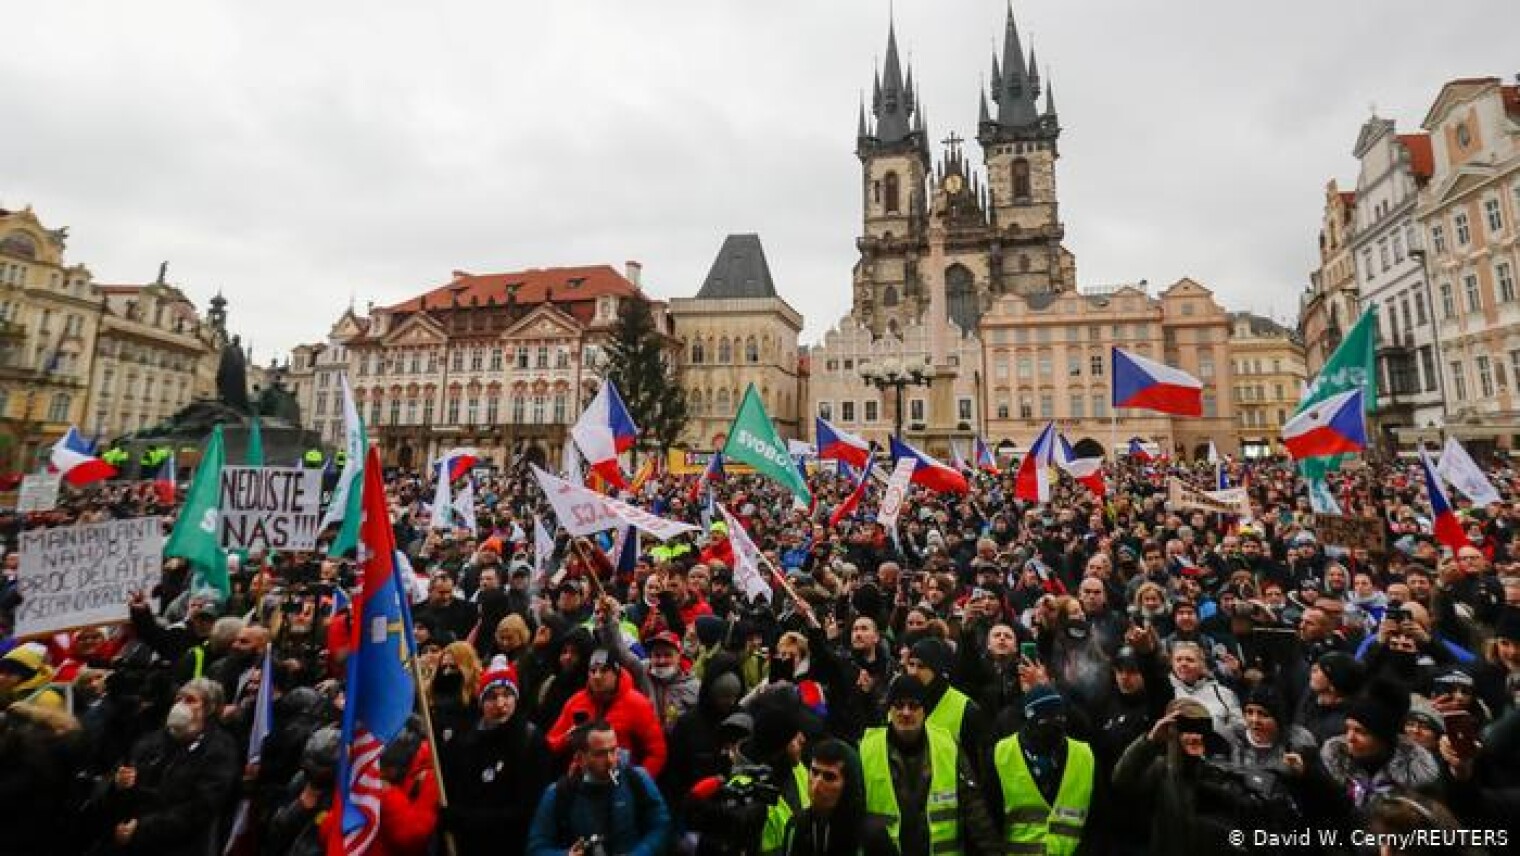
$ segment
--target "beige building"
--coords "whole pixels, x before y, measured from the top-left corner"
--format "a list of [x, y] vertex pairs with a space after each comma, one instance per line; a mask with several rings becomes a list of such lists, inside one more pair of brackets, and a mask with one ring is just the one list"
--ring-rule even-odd
[[[498, 467], [511, 464], [520, 453], [528, 460], [557, 467], [572, 424], [600, 384], [605, 355], [623, 300], [649, 300], [639, 285], [640, 265], [629, 261], [625, 275], [606, 265], [485, 274], [456, 271], [449, 283], [389, 307], [373, 307], [366, 318], [346, 310], [329, 333], [329, 360], [318, 359], [300, 399], [310, 396], [312, 407], [302, 418], [331, 442], [341, 435], [342, 401], [337, 372], [345, 369], [370, 438], [378, 442], [387, 465], [420, 468], [451, 446], [473, 446]], [[651, 301], [656, 326], [675, 348], [665, 304]]]
[[144, 285], [99, 285], [105, 308], [97, 335], [88, 410], [88, 431], [104, 438], [113, 438], [147, 429], [179, 411], [195, 397], [212, 394], [219, 346], [211, 324], [201, 320], [193, 303], [179, 289], [165, 282], [166, 265], [155, 282]]
[[1310, 275], [1310, 288], [1302, 295], [1299, 314], [1300, 333], [1305, 345], [1306, 364], [1310, 375], [1317, 374], [1360, 314], [1352, 240], [1354, 235], [1356, 192], [1339, 190], [1337, 181], [1332, 179], [1326, 186], [1325, 201], [1319, 238], [1320, 265]]
[[1520, 85], [1506, 85], [1498, 78], [1469, 78], [1446, 83], [1421, 124], [1430, 133], [1434, 159], [1433, 174], [1421, 192], [1414, 215], [1424, 231], [1427, 271], [1434, 289], [1447, 408], [1447, 433], [1468, 442], [1475, 451], [1520, 448], [1520, 291], [1520, 252], [1516, 246], [1520, 227]]
[[689, 419], [682, 439], [690, 448], [711, 449], [717, 436], [726, 433], [747, 386], [752, 382], [760, 393], [766, 409], [784, 438], [802, 438], [801, 416], [805, 404], [800, 375], [798, 339], [803, 323], [801, 315], [778, 295], [758, 234], [728, 235], [696, 297], [672, 299], [668, 305], [675, 335], [681, 344], [680, 377], [687, 394]]
[[[1033, 297], [1006, 296], [997, 301], [982, 321], [984, 362], [988, 369], [986, 436], [1005, 453], [1025, 450], [1047, 421], [1054, 419], [1069, 442], [1094, 441], [1106, 450], [1135, 436], [1156, 442], [1167, 453], [1187, 458], [1204, 456], [1211, 440], [1223, 454], [1237, 452], [1233, 401], [1220, 391], [1232, 389], [1234, 381], [1229, 350], [1230, 318], [1206, 287], [1185, 278], [1152, 298], [1142, 284]], [[1179, 418], [1140, 410], [1122, 409], [1116, 425], [1111, 408], [1112, 347], [1116, 346], [1187, 371], [1204, 382], [1203, 418]]]
[[31, 469], [40, 453], [76, 424], [81, 432], [89, 432], [86, 398], [101, 313], [101, 295], [86, 267], [65, 264], [67, 229], [46, 229], [29, 206], [19, 211], [0, 210], [0, 473]]
[[1264, 457], [1282, 452], [1281, 428], [1291, 417], [1300, 399], [1307, 375], [1304, 350], [1297, 333], [1268, 318], [1244, 312], [1232, 313], [1228, 352], [1233, 370], [1232, 398], [1236, 421], [1236, 446], [1242, 456], [1249, 458]]

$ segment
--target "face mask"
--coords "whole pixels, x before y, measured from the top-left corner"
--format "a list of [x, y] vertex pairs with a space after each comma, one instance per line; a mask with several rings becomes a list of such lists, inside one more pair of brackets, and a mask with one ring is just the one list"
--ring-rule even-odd
[[665, 665], [663, 666], [651, 666], [649, 670], [650, 674], [654, 677], [663, 680], [667, 680], [673, 678], [677, 675], [679, 670], [677, 665]]
[[794, 664], [788, 659], [777, 658], [772, 660], [769, 672], [769, 676], [772, 681], [790, 681], [794, 675]]
[[1082, 640], [1087, 638], [1089, 634], [1089, 629], [1085, 622], [1081, 623], [1076, 623], [1068, 625], [1066, 629], [1067, 635], [1074, 640]]
[[192, 734], [195, 723], [195, 712], [186, 702], [177, 702], [171, 708], [166, 718], [166, 728], [173, 737], [183, 740]]
[[463, 685], [462, 673], [456, 669], [446, 669], [438, 672], [434, 680], [434, 690], [441, 692], [450, 693], [457, 692]]

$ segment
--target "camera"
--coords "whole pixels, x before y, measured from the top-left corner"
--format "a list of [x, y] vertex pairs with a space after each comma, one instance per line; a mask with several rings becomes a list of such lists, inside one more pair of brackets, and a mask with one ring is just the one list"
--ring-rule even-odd
[[1410, 619], [1410, 615], [1409, 611], [1400, 600], [1390, 601], [1384, 613], [1385, 620], [1400, 622]]
[[582, 839], [578, 843], [586, 856], [607, 856], [607, 852], [604, 839], [601, 835], [592, 835]]

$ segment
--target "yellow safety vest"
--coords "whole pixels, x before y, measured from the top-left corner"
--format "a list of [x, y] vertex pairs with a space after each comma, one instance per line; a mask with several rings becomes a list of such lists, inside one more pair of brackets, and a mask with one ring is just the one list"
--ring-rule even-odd
[[994, 764], [1000, 781], [1004, 810], [1004, 834], [1007, 854], [1038, 854], [1042, 856], [1068, 856], [1078, 849], [1088, 814], [1095, 776], [1094, 756], [1089, 744], [1068, 738], [1066, 762], [1054, 805], [1047, 803], [1028, 769], [1017, 735], [998, 741], [994, 753]]
[[962, 726], [969, 699], [966, 695], [953, 687], [948, 687], [933, 711], [929, 713], [926, 720], [927, 724], [937, 726], [943, 729], [959, 744], [962, 732]]
[[[795, 812], [784, 797], [778, 800], [768, 810], [761, 841], [761, 856], [769, 856], [780, 853], [784, 849], [788, 828]], [[800, 810], [808, 809], [810, 803], [808, 773], [801, 763], [793, 764], [792, 773], [796, 786]]]
[[[931, 850], [932, 854], [959, 854], [962, 850], [960, 839], [958, 795], [958, 764], [959, 750], [955, 740], [948, 732], [938, 726], [926, 724], [931, 775], [926, 807]], [[901, 814], [891, 774], [886, 727], [867, 729], [860, 743], [860, 753], [865, 786], [867, 812], [889, 817], [889, 833], [893, 839], [899, 839]]]

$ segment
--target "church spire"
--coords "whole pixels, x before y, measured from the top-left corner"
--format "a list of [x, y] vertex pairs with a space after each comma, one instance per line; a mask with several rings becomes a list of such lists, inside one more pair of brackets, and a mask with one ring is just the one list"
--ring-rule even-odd
[[1036, 99], [1040, 96], [1041, 82], [1037, 64], [1033, 39], [1031, 39], [1031, 45], [1029, 54], [1028, 73], [1027, 75], [1031, 89], [1031, 98]]
[[1034, 90], [1028, 75], [1028, 68], [1010, 1], [1007, 12], [1001, 68], [1002, 76], [993, 80], [994, 96], [999, 105], [997, 124], [1007, 127], [1023, 127], [1033, 124], [1038, 118]]
[[892, 143], [904, 140], [912, 131], [912, 115], [916, 107], [909, 85], [904, 80], [895, 33], [895, 22], [891, 22], [884, 68], [879, 83], [879, 95], [873, 108], [876, 120], [876, 136], [883, 143]]
[[857, 136], [858, 140], [864, 140], [869, 137], [869, 128], [867, 123], [864, 102], [864, 97], [862, 92], [860, 99], [858, 118]]
[[1053, 92], [1053, 83], [1047, 82], [1045, 92], [1045, 103], [1044, 116], [1054, 118], [1056, 114]]

